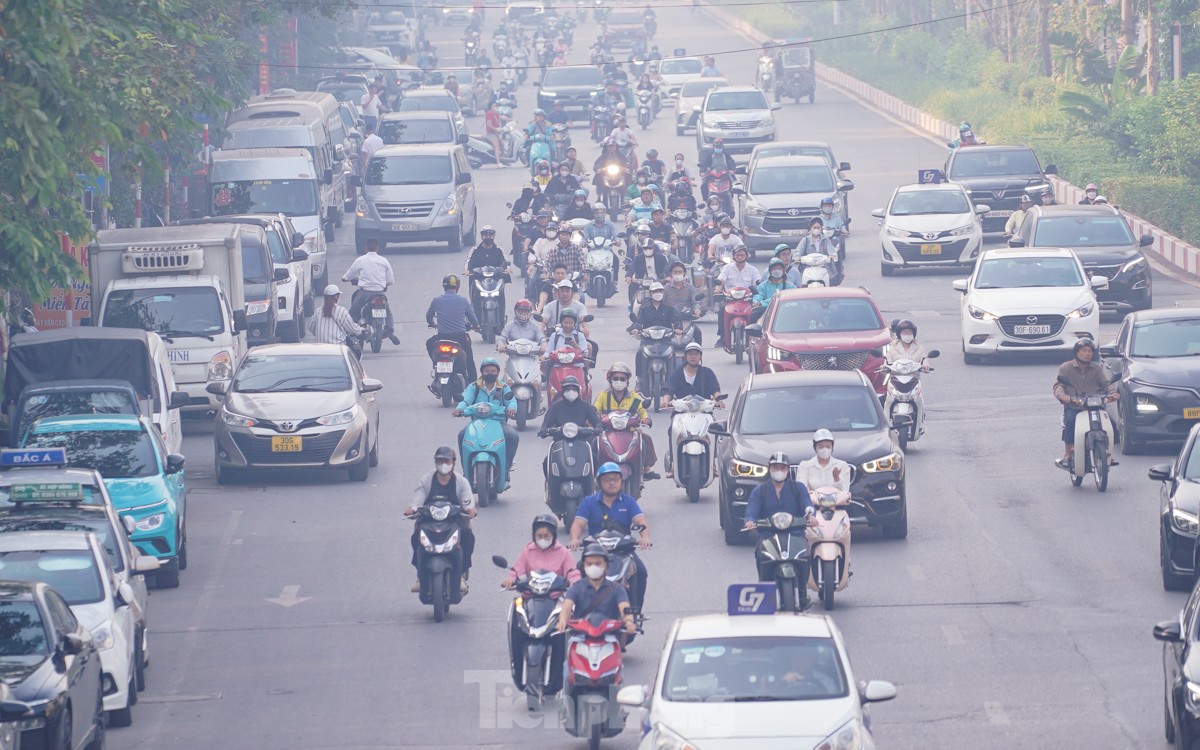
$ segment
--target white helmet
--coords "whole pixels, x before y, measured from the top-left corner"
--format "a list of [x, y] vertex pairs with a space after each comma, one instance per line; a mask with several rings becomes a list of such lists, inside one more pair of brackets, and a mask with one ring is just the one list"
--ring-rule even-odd
[[819, 442], [826, 441], [834, 442], [834, 437], [831, 431], [825, 428], [816, 430], [813, 436], [813, 442], [814, 444]]

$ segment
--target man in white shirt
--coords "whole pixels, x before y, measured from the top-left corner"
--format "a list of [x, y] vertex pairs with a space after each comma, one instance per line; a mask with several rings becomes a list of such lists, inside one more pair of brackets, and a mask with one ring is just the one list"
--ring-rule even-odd
[[[367, 300], [376, 294], [383, 293], [394, 283], [394, 274], [390, 262], [379, 253], [379, 241], [373, 238], [367, 241], [365, 254], [355, 259], [341, 279], [347, 282], [357, 282], [357, 287], [351, 299], [351, 316], [356, 322], [360, 319], [363, 307]], [[396, 346], [401, 342], [394, 334], [393, 319], [389, 303], [387, 310], [385, 333]]]
[[[744, 244], [738, 244], [733, 250], [733, 258], [734, 262], [723, 267], [718, 277], [713, 293], [718, 294], [724, 293], [727, 288], [745, 288], [753, 291], [761, 278], [760, 272], [753, 266], [747, 263], [749, 253]], [[721, 348], [725, 347], [724, 335], [725, 331], [724, 304], [718, 308], [718, 339], [714, 347]]]
[[849, 492], [851, 473], [849, 463], [832, 457], [834, 442], [831, 430], [822, 428], [815, 432], [813, 442], [816, 453], [814, 457], [800, 463], [797, 468], [797, 480], [805, 484], [810, 493], [821, 487], [832, 487]]
[[381, 103], [380, 96], [380, 89], [373, 83], [369, 88], [367, 93], [362, 96], [360, 100], [360, 110], [366, 127], [373, 128], [377, 126], [380, 113], [380, 107]]
[[385, 145], [381, 137], [377, 134], [374, 126], [367, 124], [365, 127], [365, 136], [362, 144], [360, 148], [360, 159], [359, 176], [365, 176], [367, 164], [376, 151]]

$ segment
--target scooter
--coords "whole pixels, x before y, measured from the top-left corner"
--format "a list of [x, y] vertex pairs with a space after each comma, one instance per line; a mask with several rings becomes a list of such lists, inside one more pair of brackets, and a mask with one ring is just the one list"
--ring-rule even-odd
[[538, 343], [525, 339], [516, 339], [507, 343], [506, 347], [507, 357], [505, 365], [505, 376], [510, 384], [517, 403], [515, 426], [518, 431], [524, 431], [529, 420], [541, 412], [541, 389], [542, 383]]
[[[514, 587], [518, 594], [509, 607], [507, 620], [510, 667], [514, 685], [527, 695], [527, 709], [532, 712], [540, 710], [545, 699], [555, 696], [562, 688], [565, 639], [554, 631], [562, 608], [562, 600], [569, 586], [567, 579], [552, 571], [536, 570], [516, 579]], [[509, 562], [501, 556], [492, 556], [493, 564], [503, 569], [509, 569]]]
[[812, 252], [799, 257], [798, 262], [803, 268], [801, 279], [801, 286], [805, 288], [810, 287], [827, 287], [832, 286], [830, 267], [835, 261], [831, 256], [818, 252]]
[[598, 191], [597, 197], [607, 207], [610, 220], [616, 221], [624, 206], [625, 202], [624, 196], [628, 185], [628, 171], [618, 164], [612, 163], [605, 167]]
[[373, 353], [379, 353], [381, 349], [383, 340], [386, 336], [385, 328], [387, 324], [388, 310], [388, 300], [385, 292], [371, 292], [361, 308], [359, 323], [368, 329], [368, 339]]
[[613, 242], [601, 236], [597, 236], [590, 243], [586, 245], [585, 268], [589, 276], [588, 295], [595, 300], [598, 306], [602, 308], [606, 306], [608, 298], [615, 294], [616, 290], [612, 275], [615, 256]]
[[726, 290], [724, 294], [716, 296], [724, 306], [724, 329], [725, 350], [734, 355], [736, 364], [742, 364], [748, 350], [748, 339], [745, 328], [749, 325], [752, 314], [752, 295], [750, 290], [742, 287], [734, 287]]
[[464, 595], [461, 586], [464, 562], [459, 540], [459, 522], [463, 512], [458, 505], [447, 500], [438, 500], [430, 504], [419, 506], [412, 517], [417, 523], [418, 546], [417, 565], [421, 604], [433, 605], [435, 622], [442, 622], [450, 606], [461, 602]]
[[722, 168], [713, 168], [704, 173], [704, 189], [703, 194], [706, 202], [711, 195], [715, 194], [719, 196], [723, 211], [733, 217], [732, 195], [733, 177], [729, 170]]
[[756, 523], [756, 528], [770, 531], [771, 535], [759, 539], [755, 555], [760, 580], [775, 582], [778, 596], [778, 610], [786, 612], [804, 612], [810, 607], [807, 585], [811, 572], [809, 544], [807, 538], [807, 523], [812, 514], [810, 507], [808, 514], [798, 516], [785, 512], [777, 512], [767, 519], [759, 519]]
[[647, 129], [650, 125], [654, 116], [652, 105], [653, 92], [646, 90], [638, 91], [637, 119], [638, 123], [643, 130]]
[[466, 386], [466, 369], [462, 359], [465, 355], [458, 342], [450, 340], [439, 340], [436, 349], [437, 358], [434, 364], [433, 379], [430, 388], [431, 392], [442, 400], [443, 407], [449, 408], [460, 401]]
[[757, 87], [765, 93], [769, 93], [772, 89], [772, 85], [774, 77], [774, 64], [771, 58], [765, 56], [760, 58], [757, 71]]
[[[655, 412], [660, 410], [660, 396], [670, 374], [676, 366], [675, 344], [673, 340], [674, 332], [671, 328], [659, 326], [651, 326], [640, 331], [640, 351], [642, 362], [642, 371], [639, 375], [638, 389], [653, 399]], [[631, 313], [628, 318], [637, 326], [637, 316]]]
[[[908, 444], [919, 439], [924, 433], [925, 412], [920, 378], [923, 372], [921, 364], [911, 359], [903, 358], [881, 366], [878, 371], [886, 373], [885, 378], [886, 394], [884, 404], [884, 410], [890, 423], [897, 432], [901, 450], [907, 450]], [[941, 353], [937, 350], [931, 350], [926, 357], [930, 359], [938, 358]]]
[[623, 480], [623, 492], [635, 498], [640, 498], [643, 486], [643, 461], [641, 421], [637, 414], [641, 402], [635, 401], [630, 411], [613, 411], [601, 416], [601, 420], [604, 430], [599, 442], [599, 452], [598, 459], [599, 463], [612, 462], [619, 464]]
[[478, 59], [478, 43], [473, 40], [466, 40], [464, 43], [464, 63], [466, 67], [472, 68], [476, 66]]
[[594, 428], [568, 423], [558, 427], [550, 428], [539, 432], [539, 437], [550, 437], [554, 438], [548, 449], [545, 495], [545, 502], [552, 512], [569, 526], [573, 521], [582, 499], [594, 492], [596, 462], [591, 439], [598, 433]]
[[535, 174], [534, 170], [536, 164], [540, 161], [545, 160], [548, 164], [552, 157], [552, 147], [549, 140], [545, 134], [539, 133], [535, 133], [527, 137], [526, 145], [528, 149], [528, 164], [531, 175]]
[[[1080, 410], [1075, 419], [1073, 461], [1061, 466], [1069, 471], [1073, 486], [1080, 487], [1087, 474], [1092, 474], [1098, 492], [1106, 492], [1110, 467], [1118, 464], [1111, 457], [1111, 448], [1114, 443], [1114, 431], [1107, 411], [1108, 397], [1104, 394], [1094, 394], [1075, 400], [1074, 406]], [[1119, 379], [1119, 374], [1113, 374], [1111, 383]], [[1065, 383], [1060, 376], [1059, 381]]]
[[684, 352], [688, 344], [696, 341], [698, 330], [695, 322], [697, 318], [690, 309], [680, 311], [683, 323], [682, 332], [673, 334], [671, 339], [673, 346], [675, 359], [671, 371], [680, 366], [684, 363]]
[[834, 592], [844, 590], [850, 581], [849, 560], [851, 544], [851, 520], [845, 508], [850, 504], [850, 493], [832, 487], [819, 487], [812, 493], [816, 510], [817, 525], [806, 530], [811, 566], [808, 588], [818, 593], [823, 609], [828, 612], [834, 610]]
[[571, 376], [575, 377], [581, 385], [581, 398], [591, 401], [590, 383], [588, 377], [588, 365], [585, 353], [575, 347], [563, 347], [548, 354], [549, 367], [547, 377], [547, 404], [551, 405], [561, 397], [561, 383], [566, 377]]
[[507, 419], [505, 411], [497, 408], [489, 401], [466, 406], [462, 415], [471, 419], [463, 436], [461, 448], [463, 469], [476, 495], [479, 507], [486, 507], [508, 487], [506, 445], [502, 427]]
[[671, 214], [671, 225], [676, 236], [680, 238], [681, 244], [693, 235], [698, 226], [695, 220], [695, 216], [694, 212], [686, 208], [677, 208]]
[[503, 269], [490, 266], [477, 268], [472, 274], [472, 283], [475, 297], [479, 300], [479, 318], [482, 337], [486, 343], [493, 344], [496, 337], [503, 328], [505, 321], [505, 314], [500, 303], [508, 273]]
[[578, 21], [585, 21], [587, 17], [587, 5], [586, 0], [576, 0], [576, 13]]
[[562, 123], [557, 123], [553, 125], [551, 132], [551, 139], [553, 146], [554, 162], [559, 163], [566, 160], [566, 153], [572, 144], [571, 139], [567, 125]]
[[624, 627], [619, 620], [605, 619], [601, 613], [591, 613], [586, 618], [569, 621], [566, 647], [567, 673], [563, 699], [560, 704], [560, 722], [567, 733], [575, 737], [588, 739], [588, 750], [599, 750], [601, 739], [615, 737], [623, 731], [626, 713], [616, 700], [616, 695], [621, 686], [623, 653], [620, 634]]
[[726, 398], [725, 394], [718, 394], [715, 399], [706, 399], [693, 395], [673, 400], [672, 407], [674, 411], [671, 430], [673, 444], [669, 446], [669, 460], [674, 468], [673, 473], [676, 486], [685, 489], [689, 502], [698, 503], [701, 490], [713, 482], [714, 443], [707, 430], [714, 420], [713, 413], [718, 402]]

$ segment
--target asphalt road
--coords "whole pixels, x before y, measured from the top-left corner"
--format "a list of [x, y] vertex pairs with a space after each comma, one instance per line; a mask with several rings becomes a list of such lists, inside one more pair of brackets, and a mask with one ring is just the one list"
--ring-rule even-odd
[[[883, 205], [893, 188], [943, 160], [944, 149], [822, 86], [814, 106], [789, 104], [778, 114], [782, 137], [827, 140], [840, 159], [852, 162], [854, 235], [849, 240], [847, 283], [868, 285], [888, 318], [902, 314], [917, 320], [925, 345], [947, 353], [927, 379], [928, 433], [908, 454], [910, 533], [906, 541], [883, 541], [872, 533], [855, 534], [853, 583], [839, 597], [835, 620], [846, 636], [859, 678], [889, 679], [899, 686], [899, 698], [874, 709], [875, 737], [882, 748], [1136, 748], [1162, 746], [1161, 666], [1149, 626], [1176, 613], [1184, 596], [1162, 592], [1157, 565], [1157, 490], [1145, 470], [1168, 455], [1120, 459], [1107, 494], [1072, 486], [1051, 462], [1058, 454], [1058, 407], [1050, 396], [1055, 360], [967, 368], [960, 359], [955, 273], [880, 278], [872, 208]], [[401, 518], [418, 474], [430, 468], [433, 448], [452, 441], [461, 425], [429, 395], [423, 312], [444, 273], [461, 271], [463, 256], [424, 248], [388, 253], [402, 281], [391, 296], [403, 344], [364, 358], [369, 373], [384, 380], [382, 461], [365, 484], [350, 484], [342, 474], [278, 472], [236, 487], [215, 486], [210, 429], [192, 422], [186, 440], [191, 564], [178, 591], [154, 591], [150, 607], [152, 664], [133, 727], [109, 733], [110, 748], [198, 749], [579, 747], [549, 719], [531, 720], [509, 685], [504, 622], [509, 596], [497, 588], [502, 573], [486, 564], [492, 553], [514, 557], [528, 539], [530, 519], [544, 508], [539, 465], [546, 443], [524, 433], [512, 489], [480, 514], [473, 591], [440, 626], [410, 592], [409, 523]], [[649, 681], [672, 618], [723, 609], [725, 586], [754, 577], [751, 548], [726, 548], [718, 528], [715, 483], [694, 506], [665, 479], [648, 485], [643, 501], [654, 530], [655, 549], [644, 555], [650, 570], [647, 634], [627, 654], [627, 680]], [[699, 13], [659, 10], [661, 50], [722, 51], [751, 46]], [[494, 224], [508, 237], [503, 203], [516, 197], [524, 171], [489, 167], [476, 172], [481, 222]], [[634, 358], [620, 306], [599, 310], [592, 329], [602, 348], [601, 365]], [[675, 137], [668, 115], [638, 138], [667, 158], [678, 149], [694, 159], [694, 136]], [[1156, 273], [1156, 304], [1199, 298], [1197, 289]], [[722, 352], [708, 351], [705, 359], [732, 393], [746, 372]], [[753, 54], [721, 56], [719, 65], [734, 82], [752, 82]], [[446, 65], [461, 61], [460, 27], [433, 30]], [[331, 267], [339, 275], [354, 256], [349, 221], [332, 249]], [[632, 749], [639, 735], [632, 716], [625, 733], [605, 745]], [[589, 164], [596, 154], [584, 131], [573, 131]], [[520, 112], [530, 116], [533, 88], [520, 90]], [[575, 58], [581, 60], [589, 40], [581, 28]], [[661, 448], [665, 441], [665, 418], [652, 430]], [[1117, 320], [1107, 319], [1102, 339], [1114, 334]]]

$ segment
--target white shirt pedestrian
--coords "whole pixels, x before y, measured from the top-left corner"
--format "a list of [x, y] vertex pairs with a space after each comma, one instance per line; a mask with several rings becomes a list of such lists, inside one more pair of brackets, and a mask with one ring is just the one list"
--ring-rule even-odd
[[378, 92], [373, 87], [367, 93], [363, 95], [360, 100], [360, 109], [363, 116], [366, 117], [378, 119], [380, 112], [380, 100]]
[[376, 133], [373, 132], [364, 138], [361, 148], [361, 152], [369, 159], [377, 150], [385, 145], [383, 139]]
[[742, 288], [751, 289], [761, 280], [761, 273], [753, 266], [747, 262], [740, 270], [735, 262], [724, 266], [718, 276], [718, 280], [726, 290], [733, 288]]
[[392, 267], [389, 261], [376, 252], [368, 252], [356, 258], [341, 279], [349, 283], [357, 279], [359, 289], [370, 292], [383, 292], [394, 283], [394, 276]]

